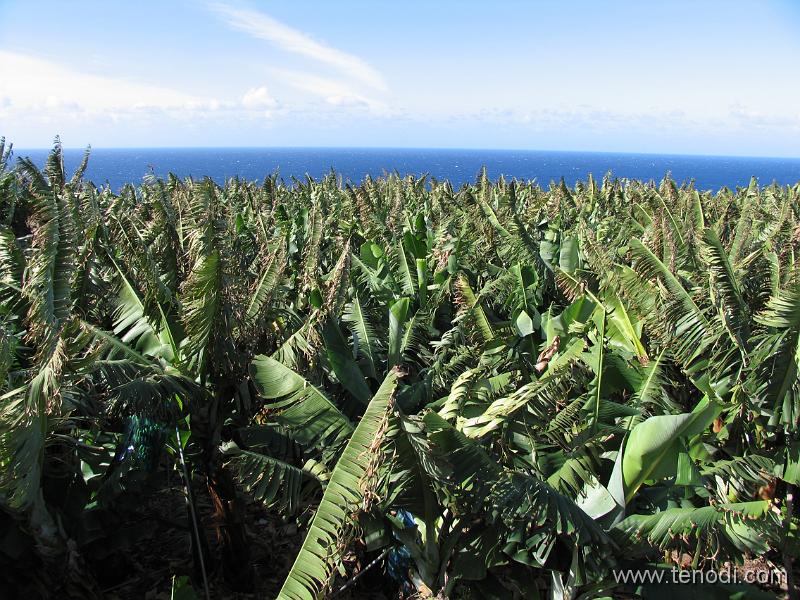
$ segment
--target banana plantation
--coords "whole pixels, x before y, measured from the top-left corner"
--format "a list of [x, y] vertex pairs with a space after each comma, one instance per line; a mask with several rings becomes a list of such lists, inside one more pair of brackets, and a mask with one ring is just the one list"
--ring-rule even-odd
[[[485, 172], [458, 190], [446, 181], [390, 175], [347, 184], [335, 176], [285, 182], [276, 175], [257, 182], [147, 177], [116, 192], [83, 180], [89, 154], [75, 173], [66, 173], [58, 141], [43, 169], [3, 148], [0, 166], [0, 595], [4, 598], [431, 598], [443, 599], [602, 598], [773, 598], [793, 595], [800, 519], [793, 504], [800, 479], [800, 185], [702, 191], [687, 183], [591, 179], [574, 185], [487, 179]], [[715, 575], [688, 583], [627, 578], [631, 574], [684, 572]]]

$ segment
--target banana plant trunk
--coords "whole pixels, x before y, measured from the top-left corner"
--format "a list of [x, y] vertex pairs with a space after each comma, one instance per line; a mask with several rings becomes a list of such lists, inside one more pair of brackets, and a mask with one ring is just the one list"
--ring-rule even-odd
[[232, 386], [220, 382], [215, 386], [217, 390], [212, 401], [193, 416], [192, 434], [196, 436], [202, 450], [202, 463], [206, 478], [207, 488], [212, 501], [219, 556], [224, 578], [230, 588], [237, 591], [245, 591], [252, 588], [253, 580], [253, 572], [245, 525], [245, 505], [235, 486], [233, 478], [224, 463], [219, 449], [226, 402], [232, 393]]
[[212, 471], [208, 478], [208, 488], [213, 504], [217, 538], [224, 577], [228, 585], [234, 590], [243, 591], [251, 589], [253, 582], [253, 572], [245, 525], [245, 505], [234, 484], [232, 477], [224, 465], [218, 464]]

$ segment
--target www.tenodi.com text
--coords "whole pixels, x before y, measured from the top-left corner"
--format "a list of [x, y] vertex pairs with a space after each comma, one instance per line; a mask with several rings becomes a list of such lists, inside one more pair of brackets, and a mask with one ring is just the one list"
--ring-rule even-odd
[[629, 584], [736, 584], [741, 583], [770, 586], [782, 586], [785, 582], [785, 573], [777, 569], [744, 570], [728, 569], [717, 571], [690, 570], [673, 568], [669, 569], [635, 570], [636, 569], [617, 570], [613, 572], [616, 583]]

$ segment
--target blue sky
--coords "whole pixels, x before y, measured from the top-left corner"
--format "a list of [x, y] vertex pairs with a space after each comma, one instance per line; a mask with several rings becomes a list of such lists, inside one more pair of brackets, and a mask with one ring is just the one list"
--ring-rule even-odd
[[800, 156], [800, 4], [797, 0], [547, 1], [455, 1], [422, 2], [233, 0], [112, 2], [96, 0], [56, 1], [0, 0], [0, 133], [20, 148], [46, 147], [58, 133], [66, 146], [125, 147], [160, 146], [369, 146], [511, 148], [780, 156]]

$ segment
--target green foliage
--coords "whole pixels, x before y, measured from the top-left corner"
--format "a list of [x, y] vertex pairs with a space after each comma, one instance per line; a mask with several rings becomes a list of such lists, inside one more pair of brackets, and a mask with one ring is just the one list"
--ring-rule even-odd
[[336, 464], [302, 546], [277, 598], [306, 599], [321, 597], [328, 586], [338, 557], [333, 549], [347, 546], [346, 536], [348, 530], [352, 528], [351, 513], [360, 510], [369, 511], [379, 474], [378, 469], [381, 461], [380, 448], [387, 429], [389, 414], [393, 408], [394, 396], [398, 374], [394, 370], [387, 377], [370, 402], [364, 414], [349, 439], [345, 448]]
[[[335, 176], [286, 184], [273, 175], [262, 184], [149, 178], [116, 194], [81, 180], [83, 169], [68, 177], [58, 143], [42, 172], [25, 158], [13, 163], [0, 143], [0, 504], [56, 581], [81, 573], [81, 526], [94, 510], [112, 511], [129, 494], [146, 493], [137, 480], [151, 470], [179, 468], [184, 480], [203, 479], [215, 508], [223, 570], [230, 585], [250, 583], [243, 496], [298, 524], [306, 535], [279, 597], [317, 599], [355, 575], [352, 564], [408, 559], [393, 585], [423, 597], [524, 597], [634, 593], [611, 579], [611, 569], [628, 560], [654, 566], [687, 554], [696, 568], [712, 569], [755, 553], [777, 560], [783, 548], [796, 549], [797, 512], [784, 501], [800, 480], [800, 389], [799, 186], [701, 192], [666, 179], [659, 185], [611, 179], [541, 189], [535, 183], [486, 179], [454, 190], [450, 183], [392, 175], [342, 187]], [[192, 595], [187, 581], [175, 579], [173, 595]]]

